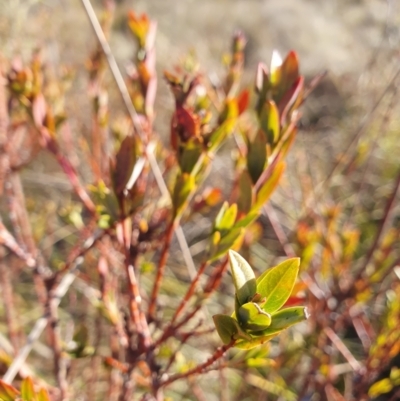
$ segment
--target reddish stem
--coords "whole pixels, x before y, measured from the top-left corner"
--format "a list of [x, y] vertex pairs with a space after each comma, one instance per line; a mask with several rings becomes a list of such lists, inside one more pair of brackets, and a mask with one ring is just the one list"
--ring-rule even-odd
[[199, 268], [195, 277], [191, 283], [184, 297], [181, 301], [170, 322], [171, 325], [173, 325], [178, 317], [179, 316], [191, 297], [193, 296], [200, 278], [209, 264], [209, 261], [204, 261]]
[[213, 364], [218, 360], [223, 357], [228, 350], [234, 345], [235, 341], [236, 340], [232, 340], [229, 344], [219, 347], [209, 359], [205, 362], [184, 373], [178, 374], [171, 376], [167, 379], [160, 383], [159, 387], [164, 387], [178, 380], [184, 379], [194, 375], [201, 374], [206, 370]]
[[170, 246], [175, 228], [176, 220], [172, 221], [167, 229], [164, 241], [164, 244], [161, 253], [158, 266], [155, 280], [151, 295], [148, 313], [149, 321], [154, 321], [156, 312], [157, 304], [157, 298], [161, 285], [162, 280], [164, 276], [165, 269], [169, 251]]

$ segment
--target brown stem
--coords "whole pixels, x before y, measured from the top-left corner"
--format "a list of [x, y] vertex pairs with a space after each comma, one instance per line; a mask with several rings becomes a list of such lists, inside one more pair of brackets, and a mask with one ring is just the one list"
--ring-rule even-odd
[[62, 342], [60, 334], [60, 328], [58, 324], [58, 306], [57, 297], [50, 294], [49, 305], [48, 304], [49, 314], [49, 324], [54, 360], [54, 366], [57, 383], [61, 393], [60, 398], [61, 401], [68, 399], [68, 384], [66, 378], [66, 361], [62, 355]]
[[157, 302], [157, 298], [161, 285], [165, 270], [167, 260], [170, 246], [172, 239], [175, 227], [175, 221], [172, 221], [167, 229], [164, 241], [164, 244], [161, 253], [158, 266], [155, 280], [151, 295], [148, 313], [148, 321], [154, 321], [156, 312]]
[[205, 362], [184, 373], [176, 374], [168, 378], [160, 383], [158, 387], [164, 387], [178, 380], [184, 379], [194, 375], [201, 374], [206, 370], [213, 364], [218, 360], [223, 357], [228, 350], [234, 345], [235, 341], [236, 340], [232, 340], [229, 344], [219, 347], [209, 359]]
[[19, 348], [19, 334], [18, 325], [16, 319], [17, 315], [15, 311], [14, 305], [14, 301], [13, 292], [10, 275], [10, 269], [5, 264], [1, 262], [0, 265], [0, 281], [2, 290], [2, 294], [4, 305], [5, 320], [7, 325], [8, 333], [10, 340], [15, 352], [17, 352]]
[[125, 254], [125, 266], [128, 283], [129, 299], [129, 309], [131, 318], [135, 326], [140, 338], [139, 345], [139, 349], [143, 348], [142, 351], [148, 348], [152, 344], [151, 336], [145, 314], [142, 312], [141, 307], [142, 300], [139, 289], [139, 285], [136, 276], [135, 268], [134, 266], [137, 258], [137, 254], [135, 251], [136, 257], [131, 255], [132, 248], [131, 241], [131, 220], [128, 217], [121, 222], [123, 235]]
[[210, 263], [206, 261], [204, 262], [203, 262], [199, 268], [195, 277], [192, 281], [184, 297], [181, 301], [172, 318], [171, 319], [170, 324], [173, 325], [178, 317], [179, 316], [191, 297], [192, 297], [196, 289], [197, 283], [199, 282], [200, 278], [209, 264]]

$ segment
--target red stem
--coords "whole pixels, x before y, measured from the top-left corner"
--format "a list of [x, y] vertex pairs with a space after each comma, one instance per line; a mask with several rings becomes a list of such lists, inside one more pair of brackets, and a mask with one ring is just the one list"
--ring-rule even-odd
[[175, 227], [175, 221], [172, 221], [167, 229], [163, 246], [160, 257], [155, 280], [151, 295], [148, 313], [149, 321], [154, 321], [156, 312], [157, 302], [157, 298], [161, 285], [165, 270], [167, 260], [170, 246], [172, 239]]
[[160, 383], [159, 387], [164, 387], [178, 380], [184, 379], [197, 374], [202, 374], [208, 368], [218, 360], [223, 357], [228, 350], [234, 345], [235, 341], [236, 340], [232, 340], [229, 344], [219, 347], [209, 359], [205, 362], [184, 373], [178, 374], [171, 376], [167, 379]]

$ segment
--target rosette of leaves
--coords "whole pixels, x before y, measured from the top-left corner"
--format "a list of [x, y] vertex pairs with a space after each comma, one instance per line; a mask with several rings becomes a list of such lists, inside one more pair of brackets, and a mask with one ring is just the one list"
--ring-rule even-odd
[[235, 251], [229, 250], [229, 260], [235, 288], [235, 311], [231, 316], [220, 314], [213, 316], [214, 323], [220, 337], [224, 344], [229, 344], [242, 349], [249, 349], [262, 344], [270, 340], [285, 329], [308, 318], [307, 307], [301, 306], [282, 308], [291, 295], [298, 273], [300, 261], [298, 257], [289, 259], [266, 271], [256, 279], [253, 270], [246, 260]]

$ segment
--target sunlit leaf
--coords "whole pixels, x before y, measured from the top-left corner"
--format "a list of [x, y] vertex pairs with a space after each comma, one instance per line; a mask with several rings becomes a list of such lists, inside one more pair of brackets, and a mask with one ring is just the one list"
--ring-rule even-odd
[[29, 377], [27, 377], [22, 381], [21, 388], [21, 397], [23, 401], [36, 401], [37, 399], [34, 388], [33, 380]]
[[179, 216], [185, 208], [188, 201], [189, 196], [196, 187], [195, 181], [195, 177], [187, 173], [183, 173], [178, 176], [174, 189], [172, 200], [173, 201], [174, 211], [175, 216]]
[[20, 394], [20, 392], [16, 389], [10, 385], [0, 380], [0, 400], [5, 401], [15, 401]]
[[277, 143], [280, 135], [280, 117], [278, 109], [274, 101], [268, 99], [264, 104], [261, 110], [259, 115], [260, 123], [261, 128], [265, 134], [269, 144], [273, 145], [273, 144]]
[[369, 388], [368, 393], [369, 396], [374, 398], [382, 394], [388, 393], [389, 392], [393, 389], [393, 385], [390, 379], [389, 378], [385, 378], [375, 383]]
[[229, 260], [233, 279], [236, 291], [237, 298], [241, 306], [242, 305], [247, 302], [253, 297], [256, 292], [256, 281], [254, 273], [251, 267], [245, 259], [241, 255], [234, 251], [230, 250], [229, 253]]
[[244, 304], [238, 309], [238, 313], [237, 317], [242, 327], [246, 330], [256, 332], [264, 330], [270, 326], [271, 322], [271, 315], [268, 313], [262, 310], [258, 304], [253, 302], [248, 303]]
[[261, 276], [257, 282], [257, 292], [267, 299], [263, 307], [264, 310], [269, 313], [273, 313], [282, 307], [290, 296], [292, 291], [298, 274], [300, 262], [300, 258], [293, 258], [283, 262], [277, 266], [270, 269]]
[[41, 388], [37, 395], [37, 401], [50, 401], [50, 398], [48, 393], [46, 389], [42, 388]]
[[215, 229], [222, 232], [226, 232], [232, 228], [235, 222], [237, 214], [237, 210], [238, 210], [237, 206], [235, 203], [228, 207], [227, 208], [228, 204], [226, 201], [217, 217], [215, 225]]
[[265, 335], [272, 335], [278, 333], [287, 328], [308, 319], [309, 315], [306, 307], [303, 306], [299, 307], [292, 307], [283, 309], [271, 315], [271, 323], [269, 327], [263, 330], [260, 334]]
[[267, 202], [277, 186], [283, 173], [285, 168], [285, 163], [280, 161], [275, 167], [272, 173], [258, 191], [256, 195], [256, 200], [254, 205], [253, 210], [256, 210], [260, 208]]

